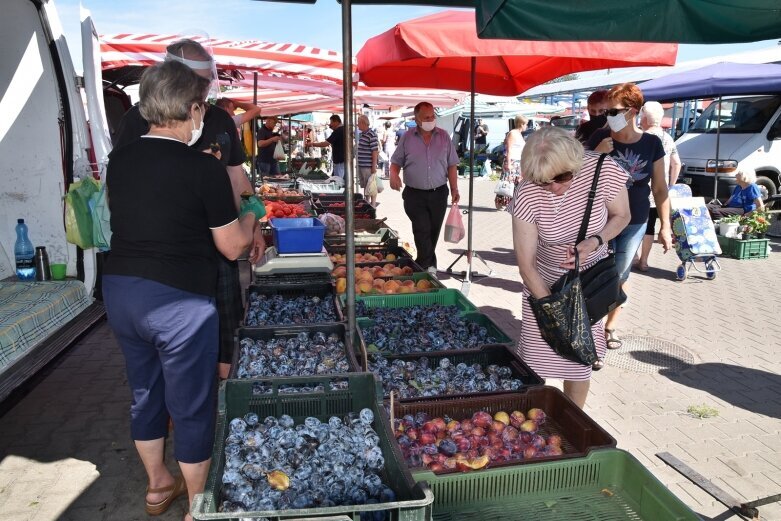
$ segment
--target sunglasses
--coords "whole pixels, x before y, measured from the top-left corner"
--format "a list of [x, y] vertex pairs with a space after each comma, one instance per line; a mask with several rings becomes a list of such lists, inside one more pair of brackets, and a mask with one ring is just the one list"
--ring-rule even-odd
[[535, 184], [539, 186], [546, 187], [551, 185], [555, 183], [561, 184], [569, 181], [573, 179], [574, 175], [573, 171], [568, 171], [557, 175], [547, 182], [535, 182]]
[[615, 108], [607, 109], [604, 113], [608, 116], [614, 117], [629, 110], [631, 110], [631, 107], [626, 107], [622, 108]]

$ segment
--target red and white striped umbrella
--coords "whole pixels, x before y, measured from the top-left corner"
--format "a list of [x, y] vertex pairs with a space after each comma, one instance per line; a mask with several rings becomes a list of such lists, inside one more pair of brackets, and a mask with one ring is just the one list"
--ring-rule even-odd
[[[237, 41], [193, 36], [192, 39], [211, 48], [218, 70], [237, 70], [249, 73], [255, 72], [330, 81], [342, 83], [342, 55], [334, 51], [296, 44], [255, 41]], [[130, 34], [102, 35], [100, 41], [101, 58], [103, 71], [128, 66], [147, 66], [163, 61], [167, 46], [183, 36], [177, 35]]]

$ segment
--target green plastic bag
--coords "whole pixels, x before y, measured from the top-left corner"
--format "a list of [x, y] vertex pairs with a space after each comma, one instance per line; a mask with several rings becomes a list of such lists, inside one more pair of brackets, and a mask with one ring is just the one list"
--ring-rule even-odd
[[107, 189], [105, 181], [101, 186], [99, 191], [91, 195], [90, 207], [92, 212], [93, 228], [93, 242], [95, 247], [99, 248], [100, 251], [109, 251], [112, 234], [110, 224], [110, 212], [108, 204]]
[[93, 220], [90, 208], [90, 199], [100, 188], [99, 183], [91, 177], [87, 177], [71, 184], [68, 192], [65, 196], [65, 218], [66, 238], [68, 242], [76, 245], [83, 249], [88, 249], [94, 247], [93, 236]]

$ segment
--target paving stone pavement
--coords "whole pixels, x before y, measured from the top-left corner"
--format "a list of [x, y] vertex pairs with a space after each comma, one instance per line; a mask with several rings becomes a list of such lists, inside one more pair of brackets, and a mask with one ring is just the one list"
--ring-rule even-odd
[[[683, 282], [674, 281], [675, 253], [662, 254], [657, 246], [652, 253], [649, 272], [632, 274], [630, 300], [622, 316], [620, 334], [670, 341], [690, 354], [691, 363], [679, 371], [680, 359], [642, 351], [609, 353], [608, 366], [594, 375], [586, 411], [618, 440], [618, 446], [632, 453], [680, 498], [703, 516], [719, 517], [726, 509], [655, 456], [659, 452], [668, 451], [738, 498], [750, 501], [781, 492], [781, 363], [778, 359], [781, 334], [781, 292], [775, 277], [781, 267], [781, 243], [773, 241], [770, 259], [750, 261], [720, 260], [723, 271], [711, 282], [695, 275]], [[124, 361], [105, 322], [92, 330], [39, 378], [27, 394], [0, 418], [0, 521], [146, 520], [143, 505], [145, 477], [129, 436], [128, 411], [130, 396], [124, 372]], [[510, 215], [493, 209], [493, 181], [475, 181], [474, 248], [489, 264], [494, 275], [476, 280], [468, 289], [469, 298], [515, 339], [520, 331], [521, 280], [513, 257]], [[378, 213], [412, 243], [411, 230], [398, 193], [387, 188], [379, 197]], [[437, 252], [440, 269], [447, 267], [466, 246], [466, 241], [456, 245], [441, 242]], [[760, 507], [764, 521], [781, 521], [781, 503]], [[181, 520], [187, 504], [180, 498], [160, 521]], [[687, 413], [688, 406], [712, 406], [719, 415], [701, 419]], [[440, 278], [447, 286], [462, 289], [461, 283], [443, 273]], [[459, 182], [465, 208], [468, 191], [466, 179]], [[623, 368], [642, 363], [646, 373]], [[456, 272], [466, 268], [463, 258], [455, 267]], [[176, 466], [170, 451], [167, 458], [172, 469]], [[475, 270], [486, 272], [478, 260]]]

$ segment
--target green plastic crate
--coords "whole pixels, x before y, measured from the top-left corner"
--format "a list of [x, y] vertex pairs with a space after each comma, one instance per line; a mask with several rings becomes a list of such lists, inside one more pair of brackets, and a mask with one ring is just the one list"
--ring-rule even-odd
[[[471, 302], [459, 291], [455, 289], [446, 289], [435, 292], [408, 294], [376, 295], [364, 296], [356, 296], [356, 302], [361, 301], [369, 308], [376, 307], [383, 307], [398, 308], [409, 307], [417, 305], [431, 305], [438, 304], [446, 306], [455, 305], [461, 312], [473, 312], [477, 311], [477, 307]], [[344, 306], [345, 294], [340, 297], [340, 303]]]
[[620, 449], [594, 450], [584, 458], [440, 476], [428, 471], [415, 474], [415, 480], [428, 482], [435, 496], [433, 521], [626, 521], [700, 521], [699, 517], [671, 492], [630, 454]]
[[[197, 520], [223, 520], [238, 521], [245, 518], [267, 518], [272, 521], [325, 517], [332, 519], [359, 521], [361, 512], [381, 510], [389, 512], [389, 521], [427, 521], [431, 519], [434, 497], [428, 486], [415, 482], [407, 468], [396, 444], [391, 441], [393, 435], [387, 415], [380, 405], [382, 386], [370, 372], [354, 374], [311, 377], [279, 378], [271, 380], [272, 393], [252, 396], [253, 381], [229, 380], [220, 384], [218, 412], [212, 460], [204, 492], [195, 496], [190, 514]], [[397, 501], [390, 503], [276, 511], [260, 511], [235, 514], [218, 512], [222, 477], [224, 469], [224, 445], [230, 421], [249, 412], [255, 412], [259, 417], [290, 415], [298, 424], [311, 415], [325, 422], [332, 415], [342, 416], [350, 412], [358, 412], [364, 408], [370, 408], [375, 414], [374, 428], [378, 435], [386, 464], [380, 478], [396, 492]], [[285, 393], [279, 391], [282, 386], [299, 385], [313, 386], [321, 383], [326, 391], [307, 393]], [[345, 390], [331, 390], [329, 384], [332, 379], [348, 380], [349, 388]]]
[[740, 260], [751, 259], [763, 259], [768, 257], [769, 251], [769, 239], [754, 239], [742, 240], [734, 238], [721, 236], [717, 236], [720, 245], [724, 254]]

